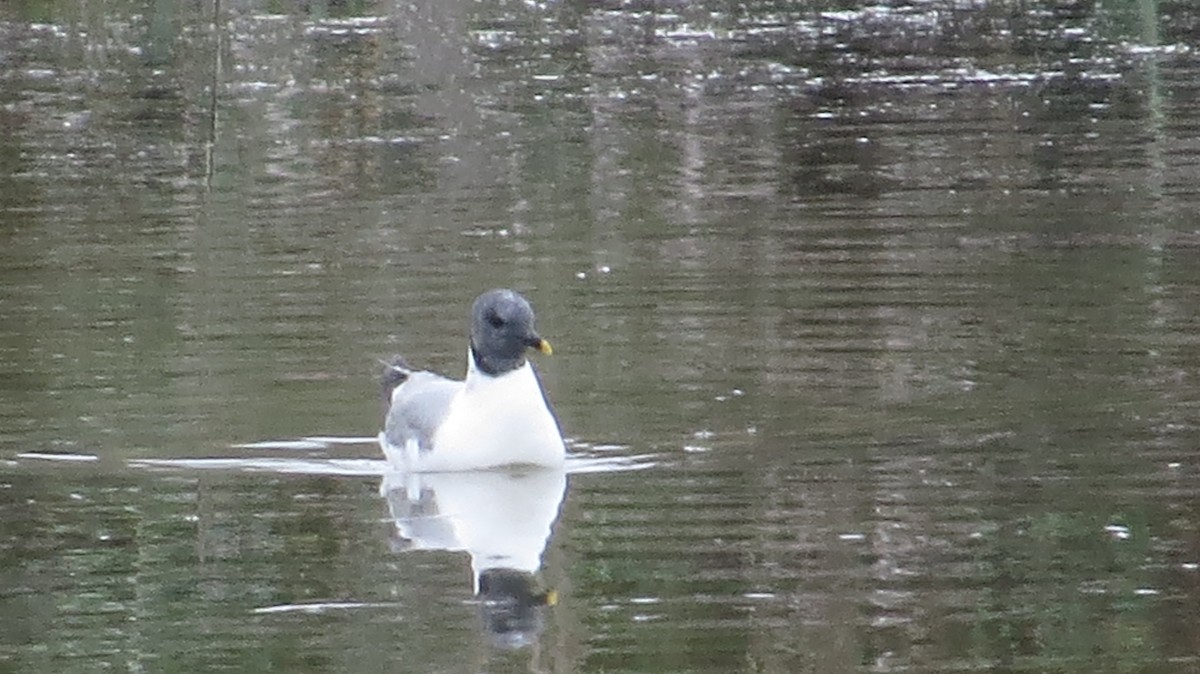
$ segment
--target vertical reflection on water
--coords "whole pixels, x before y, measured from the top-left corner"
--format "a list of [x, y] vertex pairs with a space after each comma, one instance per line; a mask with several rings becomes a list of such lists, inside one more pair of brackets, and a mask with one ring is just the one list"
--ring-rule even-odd
[[207, 111], [208, 117], [208, 133], [205, 145], [205, 184], [208, 189], [212, 189], [215, 172], [215, 153], [219, 120], [219, 105], [223, 88], [221, 85], [225, 27], [221, 0], [211, 0], [212, 21], [211, 26], [213, 36], [211, 61], [212, 67], [212, 78], [210, 84], [209, 106]]
[[497, 645], [511, 649], [536, 643], [543, 628], [545, 607], [555, 604], [555, 590], [542, 588], [537, 575], [566, 491], [566, 475], [563, 471], [537, 470], [524, 473], [494, 472], [404, 475], [389, 473], [380, 485], [380, 493], [385, 497], [399, 537], [392, 543], [395, 552], [428, 550], [465, 551], [470, 555], [474, 593], [478, 599], [484, 632]]

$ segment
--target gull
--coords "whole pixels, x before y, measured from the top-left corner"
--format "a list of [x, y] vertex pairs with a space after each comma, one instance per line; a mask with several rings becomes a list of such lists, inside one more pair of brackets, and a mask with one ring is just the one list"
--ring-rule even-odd
[[384, 427], [379, 436], [380, 447], [394, 469], [407, 472], [433, 472], [479, 470], [514, 465], [561, 467], [565, 461], [565, 446], [558, 423], [527, 354], [530, 349], [549, 355], [552, 346], [535, 331], [533, 309], [525, 298], [513, 290], [499, 289], [483, 293], [473, 302], [468, 340], [466, 380], [452, 380], [432, 372], [413, 369], [399, 356], [387, 364], [383, 381], [385, 401], [388, 405]]

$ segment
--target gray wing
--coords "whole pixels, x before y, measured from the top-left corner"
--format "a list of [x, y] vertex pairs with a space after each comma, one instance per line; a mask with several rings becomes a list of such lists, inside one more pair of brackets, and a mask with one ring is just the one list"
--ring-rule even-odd
[[384, 425], [384, 439], [396, 448], [402, 448], [415, 439], [422, 452], [431, 450], [433, 436], [441, 422], [445, 418], [454, 395], [462, 388], [464, 382], [451, 380], [427, 371], [408, 372], [406, 379], [394, 389]]

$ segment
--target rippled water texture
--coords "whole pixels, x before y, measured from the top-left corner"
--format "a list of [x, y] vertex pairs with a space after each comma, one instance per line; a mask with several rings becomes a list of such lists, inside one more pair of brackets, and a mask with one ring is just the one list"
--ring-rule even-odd
[[[1200, 237], [1198, 8], [1169, 0], [694, 2], [31, 2], [0, 2], [0, 672], [506, 672], [1194, 672], [1199, 666]], [[556, 354], [535, 360], [574, 454], [565, 472], [508, 472], [452, 478], [389, 474], [373, 439], [381, 424], [377, 361], [399, 352], [417, 366], [461, 374], [467, 309], [478, 291], [508, 285], [528, 295]]]

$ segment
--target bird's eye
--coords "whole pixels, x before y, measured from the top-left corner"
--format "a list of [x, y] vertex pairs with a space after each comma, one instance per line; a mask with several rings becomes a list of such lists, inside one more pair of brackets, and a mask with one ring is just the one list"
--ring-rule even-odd
[[498, 328], [502, 327], [505, 323], [504, 319], [495, 312], [489, 312], [486, 317], [486, 319], [493, 328]]

